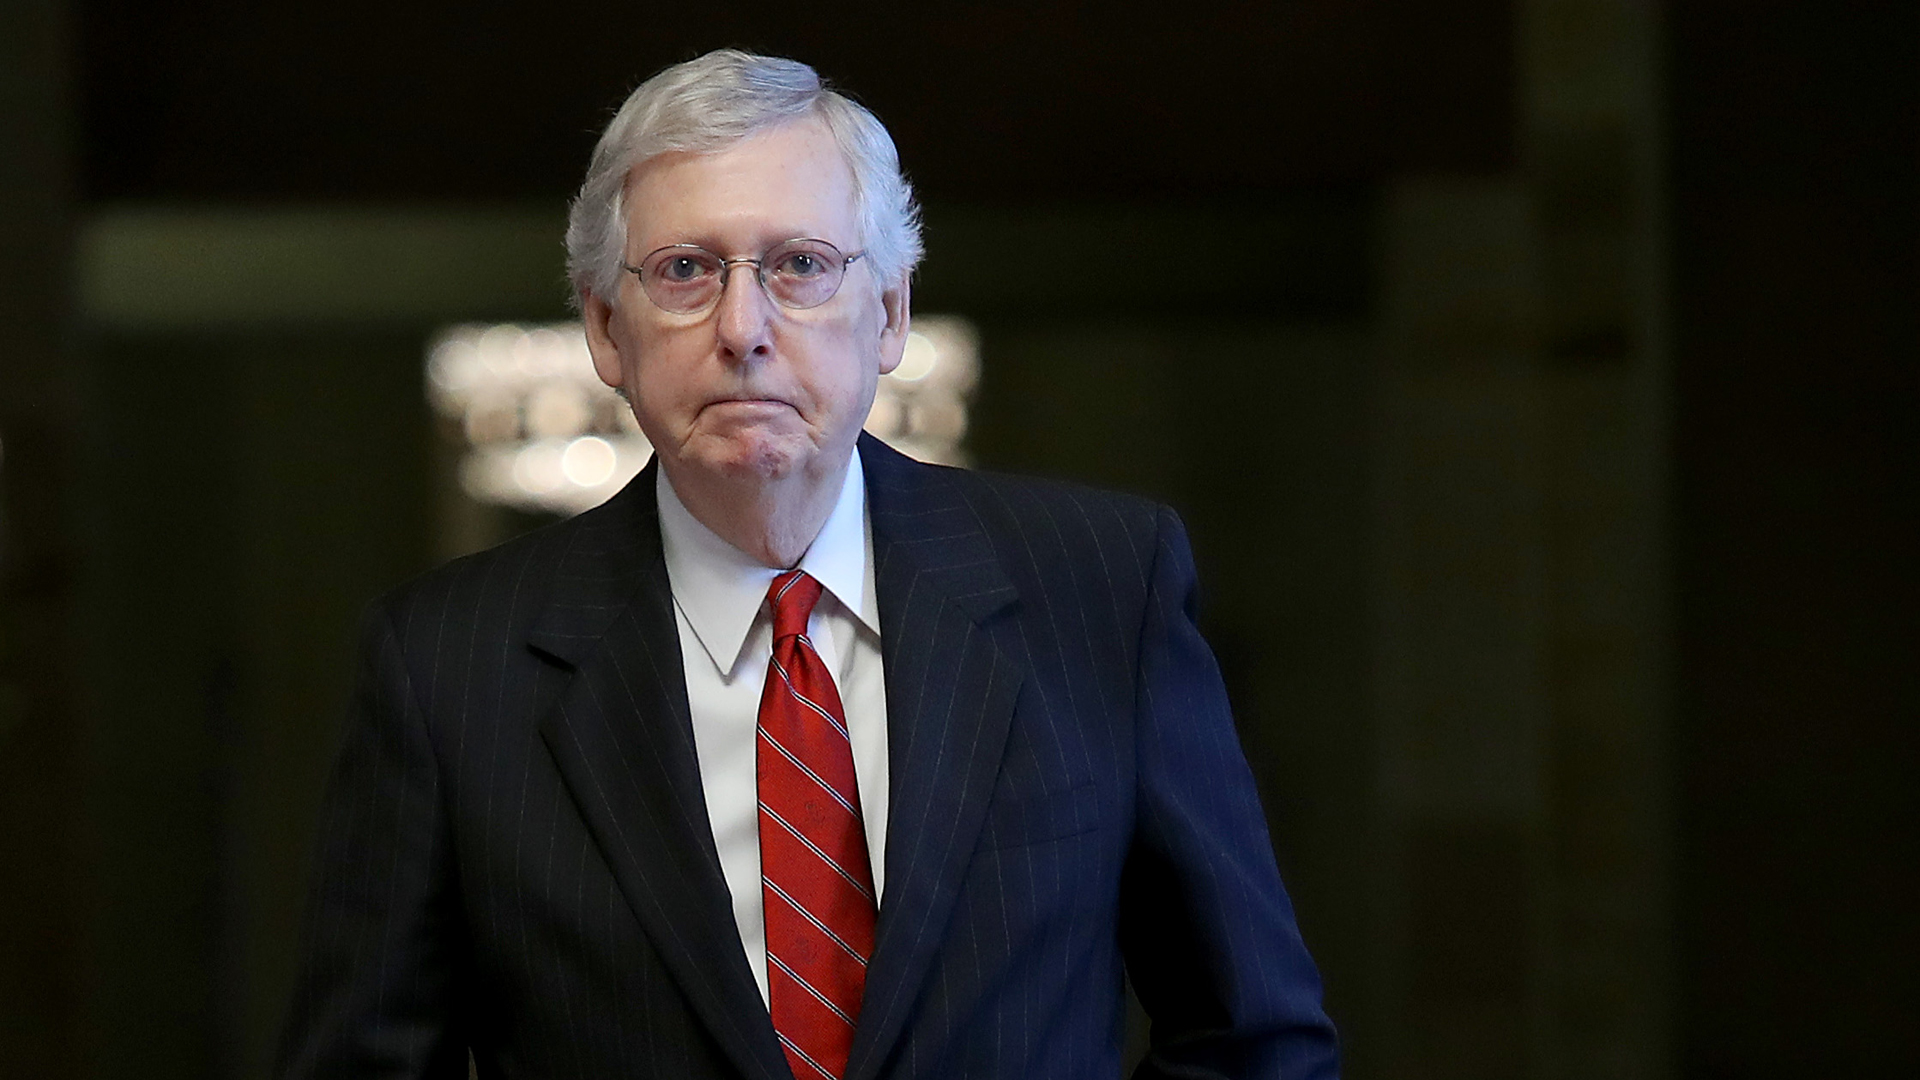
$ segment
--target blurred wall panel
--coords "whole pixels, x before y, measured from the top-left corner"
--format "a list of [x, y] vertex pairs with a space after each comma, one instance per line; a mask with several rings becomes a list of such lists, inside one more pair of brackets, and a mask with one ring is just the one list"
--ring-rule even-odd
[[91, 786], [102, 844], [97, 859], [99, 901], [91, 932], [99, 958], [92, 1042], [97, 1076], [250, 1076], [264, 1073], [285, 1003], [304, 892], [312, 817], [345, 704], [357, 611], [372, 597], [425, 565], [431, 538], [417, 335], [285, 328], [279, 333], [113, 333], [91, 341], [98, 375], [91, 398], [98, 505], [87, 530], [93, 574], [86, 607], [96, 699]]
[[1545, 491], [1542, 524], [1549, 586], [1544, 605], [1545, 686], [1551, 714], [1544, 759], [1545, 803], [1554, 825], [1541, 865], [1546, 889], [1539, 933], [1551, 955], [1538, 1008], [1552, 1054], [1547, 1071], [1566, 1078], [1655, 1078], [1677, 1074], [1672, 932], [1673, 824], [1671, 548], [1671, 373], [1664, 47], [1658, 5], [1622, 0], [1536, 0], [1518, 7], [1518, 160], [1528, 193], [1537, 264], [1533, 346], [1538, 352], [1547, 436], [1540, 448]]
[[1676, 479], [1676, 547], [1681, 858], [1677, 908], [1682, 964], [1681, 1028], [1687, 1073], [1701, 1077], [1910, 1076], [1920, 1072], [1920, 925], [1912, 905], [1920, 886], [1920, 619], [1920, 534], [1913, 496], [1920, 390], [1920, 7], [1910, 3], [1729, 5], [1679, 0], [1671, 5]]
[[1604, 0], [1543, 0], [1518, 6], [1519, 167], [1507, 179], [1409, 178], [1392, 185], [1382, 217], [1381, 356], [1374, 439], [1375, 675], [1385, 859], [1380, 877], [1384, 1075], [1451, 1077], [1653, 1077], [1670, 1072], [1669, 826], [1664, 545], [1666, 383], [1656, 26], [1643, 6]]
[[92, 963], [86, 1050], [86, 1075], [183, 1077], [210, 1072], [221, 1034], [214, 1020], [227, 915], [223, 808], [230, 803], [236, 671], [229, 628], [235, 599], [232, 579], [233, 379], [219, 357], [203, 347], [123, 340], [99, 343], [88, 391], [84, 593], [81, 613], [90, 703], [85, 797], [97, 841], [90, 850], [93, 894], [86, 927]]
[[0, 353], [0, 1068], [9, 1074], [65, 1080], [79, 1075], [84, 994], [81, 937], [86, 899], [83, 848], [86, 836], [76, 794], [84, 748], [79, 721], [83, 678], [74, 656], [74, 607], [78, 565], [73, 532], [80, 497], [74, 485], [79, 447], [77, 381], [67, 345], [66, 255], [73, 208], [74, 136], [67, 5], [61, 0], [11, 0], [0, 12], [0, 325], [7, 335]]
[[374, 332], [257, 337], [227, 347], [245, 371], [237, 425], [240, 443], [257, 449], [242, 462], [233, 490], [244, 515], [235, 532], [237, 681], [226, 843], [224, 946], [220, 1000], [231, 1076], [260, 1076], [267, 1070], [297, 960], [298, 916], [305, 902], [312, 815], [337, 743], [357, 637], [353, 632], [363, 604], [429, 563], [433, 507], [423, 448], [427, 425], [420, 389], [420, 337], [408, 333]]
[[1375, 887], [1381, 899], [1379, 958], [1384, 1008], [1381, 1076], [1524, 1078], [1544, 1074], [1547, 1050], [1539, 1021], [1547, 952], [1538, 930], [1545, 891], [1540, 856], [1554, 825], [1545, 805], [1545, 758], [1550, 720], [1544, 634], [1550, 568], [1544, 533], [1545, 388], [1529, 345], [1534, 265], [1524, 188], [1512, 182], [1403, 182], [1388, 199], [1380, 229], [1385, 257], [1374, 446], [1372, 689], [1377, 728], [1384, 855]]
[[[314, 810], [343, 716], [357, 616], [364, 604], [432, 561], [436, 503], [422, 367], [426, 340], [440, 322], [520, 310], [545, 318], [561, 309], [554, 215], [507, 208], [470, 214], [131, 210], [93, 216], [81, 232], [77, 276], [88, 357], [87, 591], [83, 611], [95, 704], [87, 787], [100, 841], [88, 937], [97, 956], [88, 1038], [93, 1076], [254, 1076], [267, 1070], [292, 976]], [[533, 220], [542, 242], [515, 245]]]

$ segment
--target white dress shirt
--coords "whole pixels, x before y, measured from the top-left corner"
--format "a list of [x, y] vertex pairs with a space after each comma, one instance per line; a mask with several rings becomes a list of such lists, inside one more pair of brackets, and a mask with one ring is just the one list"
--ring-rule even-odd
[[[768, 990], [757, 809], [756, 738], [759, 705], [771, 653], [771, 617], [765, 594], [778, 573], [726, 542], [687, 511], [661, 469], [656, 487], [664, 555], [673, 597], [701, 781], [709, 817], [741, 942], [764, 1001]], [[856, 452], [834, 509], [798, 565], [825, 587], [808, 623], [809, 638], [835, 681], [846, 715], [876, 897], [882, 896], [888, 785], [886, 704], [871, 539], [861, 465]]]

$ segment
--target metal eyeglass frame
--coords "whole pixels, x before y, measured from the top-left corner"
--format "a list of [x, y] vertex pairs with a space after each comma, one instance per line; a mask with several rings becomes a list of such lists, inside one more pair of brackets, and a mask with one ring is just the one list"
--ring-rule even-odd
[[[864, 250], [850, 254], [842, 254], [838, 246], [817, 237], [794, 237], [772, 244], [757, 258], [725, 258], [710, 250], [695, 244], [672, 244], [650, 251], [641, 261], [641, 267], [622, 262], [622, 269], [635, 275], [650, 303], [664, 311], [676, 314], [701, 314], [716, 307], [729, 285], [732, 269], [739, 265], [750, 265], [754, 268], [756, 281], [767, 297], [777, 306], [790, 310], [809, 310], [830, 302], [844, 283], [847, 268], [868, 253]], [[818, 244], [841, 256], [840, 277], [832, 292], [813, 305], [798, 306], [782, 302], [767, 286], [764, 263], [768, 256], [780, 248], [795, 243]], [[701, 253], [715, 259], [719, 266], [720, 288], [709, 302], [698, 308], [676, 313], [660, 305], [645, 287], [644, 265], [663, 252], [682, 249]]]

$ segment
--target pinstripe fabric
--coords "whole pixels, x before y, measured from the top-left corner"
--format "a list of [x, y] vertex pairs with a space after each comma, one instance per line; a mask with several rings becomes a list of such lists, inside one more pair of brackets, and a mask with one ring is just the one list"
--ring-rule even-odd
[[[1123, 964], [1155, 1021], [1145, 1076], [1334, 1077], [1337, 1064], [1315, 972], [1296, 931], [1212, 658], [1193, 626], [1191, 555], [1172, 512], [1121, 495], [917, 465], [863, 438], [887, 679], [892, 812], [885, 855], [887, 882], [847, 1077], [1111, 1077], [1120, 1070]], [[420, 578], [370, 609], [347, 734], [323, 816], [305, 959], [280, 1059], [282, 1077], [460, 1076], [469, 1044], [484, 1076], [787, 1077], [788, 1068], [737, 941], [700, 788], [649, 472], [602, 508]]]

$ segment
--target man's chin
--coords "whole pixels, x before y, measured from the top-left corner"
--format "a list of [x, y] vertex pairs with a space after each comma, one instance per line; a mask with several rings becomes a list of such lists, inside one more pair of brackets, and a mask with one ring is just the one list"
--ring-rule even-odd
[[772, 482], [784, 479], [802, 470], [815, 454], [815, 448], [803, 438], [760, 437], [716, 440], [717, 445], [704, 446], [692, 464], [719, 477], [735, 482]]

